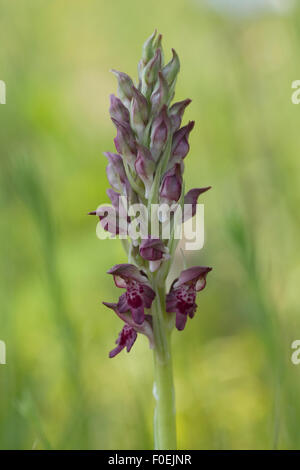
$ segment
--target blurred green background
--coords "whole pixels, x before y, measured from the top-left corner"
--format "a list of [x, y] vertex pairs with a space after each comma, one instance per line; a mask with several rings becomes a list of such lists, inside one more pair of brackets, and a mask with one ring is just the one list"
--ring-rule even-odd
[[[0, 105], [1, 179], [0, 189], [1, 227], [0, 339], [7, 344], [7, 365], [0, 365], [0, 449], [152, 449], [152, 392], [152, 357], [145, 338], [140, 337], [129, 356], [125, 351], [113, 360], [107, 359], [122, 324], [101, 302], [116, 300], [120, 292], [105, 273], [114, 264], [126, 261], [120, 241], [96, 239], [96, 221], [85, 214], [107, 200], [104, 150], [112, 150], [115, 131], [108, 116], [109, 94], [116, 91], [116, 82], [109, 69], [114, 67], [135, 77], [142, 44], [156, 27], [163, 33], [165, 53], [168, 61], [171, 47], [177, 50], [182, 64], [176, 99], [192, 98], [184, 120], [196, 119], [196, 127], [191, 136], [191, 150], [186, 162], [186, 188], [210, 185], [214, 188], [201, 199], [205, 204], [205, 246], [201, 252], [188, 253], [188, 263], [214, 266], [206, 289], [198, 297], [198, 313], [183, 332], [173, 334], [179, 449], [300, 449], [300, 366], [291, 364], [291, 342], [300, 338], [299, 299], [300, 107], [291, 104], [291, 82], [300, 78], [299, 56], [300, 40], [300, 8], [282, 16], [269, 13], [260, 16], [240, 18], [222, 16], [195, 0], [150, 1], [58, 0], [0, 0], [0, 77], [7, 85], [7, 105]], [[174, 275], [181, 269], [179, 256], [175, 261]]]

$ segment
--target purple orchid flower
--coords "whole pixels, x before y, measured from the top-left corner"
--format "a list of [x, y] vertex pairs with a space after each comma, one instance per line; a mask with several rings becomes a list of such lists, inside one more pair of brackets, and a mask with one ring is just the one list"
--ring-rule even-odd
[[172, 285], [170, 291], [167, 295], [166, 300], [166, 311], [169, 313], [176, 313], [176, 328], [179, 330], [183, 330], [185, 326], [188, 317], [193, 318], [197, 308], [197, 306], [195, 302], [197, 293], [205, 288], [207, 274], [213, 269], [209, 267], [195, 266], [182, 271], [178, 279], [175, 280]]
[[150, 308], [155, 297], [155, 293], [151, 287], [146, 275], [135, 266], [131, 264], [117, 264], [107, 272], [113, 275], [116, 286], [120, 288], [125, 288], [126, 292], [120, 296], [118, 304], [119, 313], [127, 313], [130, 309], [134, 322], [137, 324], [142, 324], [145, 319], [145, 315], [144, 308]]
[[124, 325], [116, 341], [117, 347], [110, 351], [109, 356], [111, 358], [115, 357], [118, 354], [126, 347], [128, 353], [131, 349], [136, 340], [137, 336], [137, 334], [135, 330], [131, 326], [125, 325]]
[[127, 348], [127, 352], [129, 352], [133, 345], [137, 337], [137, 333], [140, 333], [148, 337], [150, 349], [153, 349], [154, 345], [154, 341], [152, 323], [152, 319], [151, 315], [145, 315], [145, 321], [141, 324], [136, 324], [133, 319], [131, 314], [129, 311], [125, 313], [120, 312], [119, 308], [119, 304], [103, 302], [103, 304], [114, 311], [117, 315], [125, 324], [122, 329], [116, 341], [117, 347], [109, 353], [109, 357], [111, 358], [118, 354], [122, 349]]

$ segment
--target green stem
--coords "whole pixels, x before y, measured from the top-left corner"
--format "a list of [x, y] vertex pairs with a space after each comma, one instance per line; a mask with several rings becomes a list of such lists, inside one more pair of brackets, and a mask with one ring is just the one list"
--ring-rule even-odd
[[176, 424], [175, 395], [173, 382], [172, 359], [171, 354], [170, 339], [171, 331], [169, 327], [170, 323], [166, 313], [163, 308], [163, 302], [165, 298], [165, 289], [156, 287], [156, 297], [153, 312], [153, 325], [155, 341], [154, 358], [154, 387], [153, 392], [156, 403], [154, 418], [154, 426], [155, 450], [176, 450]]

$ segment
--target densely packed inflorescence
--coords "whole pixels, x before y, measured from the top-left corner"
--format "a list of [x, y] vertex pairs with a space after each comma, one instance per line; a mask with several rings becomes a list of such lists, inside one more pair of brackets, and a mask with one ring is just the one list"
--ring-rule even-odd
[[[174, 226], [171, 239], [164, 239], [162, 235], [163, 218], [159, 218], [159, 233], [154, 237], [152, 233], [133, 241], [130, 236], [130, 224], [132, 220], [128, 208], [132, 204], [143, 203], [150, 214], [154, 205], [163, 203], [169, 206], [177, 202], [180, 206], [190, 203], [192, 210], [180, 220], [180, 224], [195, 214], [198, 196], [211, 187], [191, 189], [185, 196], [183, 182], [184, 160], [189, 151], [189, 135], [195, 125], [193, 121], [180, 128], [185, 109], [192, 101], [188, 99], [172, 104], [177, 77], [180, 67], [178, 56], [174, 50], [172, 59], [165, 66], [161, 42], [162, 36], [155, 31], [144, 44], [142, 55], [138, 68], [139, 81], [136, 86], [127, 74], [113, 70], [118, 82], [118, 97], [111, 95], [109, 113], [118, 133], [114, 140], [117, 153], [108, 152], [104, 154], [108, 159], [107, 176], [111, 187], [107, 191], [116, 215], [116, 224], [111, 226], [106, 218], [102, 207], [90, 213], [98, 216], [104, 229], [113, 233], [128, 236], [125, 244], [130, 264], [118, 264], [107, 272], [113, 276], [117, 287], [126, 289], [116, 303], [103, 303], [113, 310], [125, 324], [116, 342], [117, 346], [109, 355], [113, 357], [126, 347], [129, 352], [140, 332], [148, 337], [151, 348], [156, 347], [156, 337], [154, 325], [156, 312], [151, 306], [158, 292], [158, 286], [164, 286], [176, 247], [174, 236]], [[196, 293], [205, 287], [207, 274], [212, 268], [196, 266], [182, 271], [178, 279], [174, 281], [169, 292], [162, 300], [169, 326], [173, 327], [174, 321], [178, 330], [183, 330], [188, 317], [192, 318], [196, 310]]]

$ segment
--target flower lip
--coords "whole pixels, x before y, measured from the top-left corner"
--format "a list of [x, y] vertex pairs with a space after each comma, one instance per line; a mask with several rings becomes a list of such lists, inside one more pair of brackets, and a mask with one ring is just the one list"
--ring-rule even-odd
[[136, 340], [137, 336], [137, 334], [133, 327], [129, 326], [130, 325], [125, 324], [122, 329], [116, 341], [117, 347], [111, 351], [110, 350], [109, 357], [111, 358], [115, 357], [118, 354], [126, 347], [128, 353], [131, 349]]

